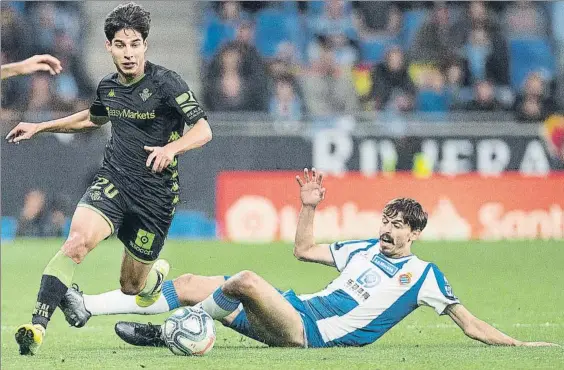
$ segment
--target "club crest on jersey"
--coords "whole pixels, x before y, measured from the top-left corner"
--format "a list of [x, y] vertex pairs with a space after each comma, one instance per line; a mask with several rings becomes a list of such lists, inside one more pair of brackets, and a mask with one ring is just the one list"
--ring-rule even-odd
[[152, 94], [149, 90], [148, 88], [145, 88], [139, 95], [143, 101], [143, 102], [147, 101], [147, 100]]
[[412, 275], [412, 273], [407, 273], [403, 274], [400, 274], [399, 279], [398, 278], [400, 285], [407, 285], [411, 283]]
[[114, 89], [112, 89], [108, 92], [107, 96], [110, 97], [115, 97], [115, 93]]

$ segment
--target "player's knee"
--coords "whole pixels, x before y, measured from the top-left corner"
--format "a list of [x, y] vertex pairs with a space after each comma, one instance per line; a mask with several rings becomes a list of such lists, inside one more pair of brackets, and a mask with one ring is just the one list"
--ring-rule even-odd
[[259, 280], [259, 276], [255, 273], [251, 271], [246, 270], [242, 271], [236, 275], [236, 279], [233, 280], [232, 288], [237, 294], [244, 295], [249, 295], [253, 293], [257, 286]]
[[76, 263], [80, 263], [83, 261], [89, 250], [86, 236], [80, 232], [71, 232], [69, 236], [63, 245], [61, 249], [65, 255], [72, 259]]
[[128, 295], [136, 295], [140, 293], [143, 288], [143, 282], [130, 279], [127, 279], [122, 277], [121, 279], [120, 277], [120, 289], [123, 294]]

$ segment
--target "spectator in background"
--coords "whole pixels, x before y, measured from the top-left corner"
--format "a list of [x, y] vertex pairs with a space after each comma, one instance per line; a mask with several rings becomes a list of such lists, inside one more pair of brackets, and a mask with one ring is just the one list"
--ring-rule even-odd
[[[254, 91], [250, 94], [255, 101], [254, 107], [247, 107], [246, 110], [257, 110], [262, 111], [268, 103], [268, 85], [266, 65], [257, 50], [254, 44], [254, 26], [252, 22], [248, 21], [242, 21], [238, 26], [236, 33], [236, 39], [226, 44], [222, 50], [236, 50], [239, 55], [239, 61], [238, 72], [245, 82], [253, 84]], [[223, 57], [220, 51], [219, 56], [213, 59], [208, 70], [207, 81], [213, 80], [215, 76], [222, 75], [224, 67], [222, 63], [224, 63]], [[231, 78], [232, 82], [236, 79]]]
[[219, 16], [223, 24], [232, 26], [237, 27], [239, 23], [244, 20], [249, 19], [249, 15], [243, 11], [240, 3], [236, 1], [226, 1], [217, 3], [219, 7]]
[[297, 79], [300, 74], [302, 69], [297, 54], [296, 48], [294, 44], [286, 41], [279, 44], [276, 56], [272, 59], [268, 65], [268, 88], [272, 95], [276, 93], [276, 86], [279, 79], [291, 79], [294, 92], [300, 101], [303, 101], [303, 93], [300, 88]]
[[402, 23], [402, 13], [397, 5], [390, 1], [355, 1], [353, 4], [357, 11], [357, 16], [359, 20], [359, 34], [361, 38], [368, 38], [376, 36], [395, 36], [400, 32]]
[[271, 77], [278, 77], [289, 74], [296, 78], [300, 73], [302, 68], [301, 67], [296, 45], [288, 41], [284, 41], [279, 44], [275, 57], [270, 62], [268, 70]]
[[20, 16], [18, 12], [17, 13], [9, 2], [1, 2], [1, 40], [2, 50], [6, 55], [6, 63], [22, 60], [33, 54], [32, 49], [32, 35], [29, 31], [29, 27], [25, 18]]
[[555, 111], [555, 105], [548, 92], [548, 88], [545, 82], [539, 73], [532, 72], [526, 79], [523, 91], [518, 95], [514, 105], [514, 109], [517, 119], [522, 122], [537, 122], [542, 121]]
[[445, 68], [444, 73], [446, 84], [445, 88], [449, 97], [450, 106], [450, 110], [457, 110], [466, 108], [466, 107], [472, 96], [470, 89], [470, 74], [467, 61], [463, 59], [453, 59]]
[[352, 73], [351, 66], [347, 64], [338, 64], [334, 46], [329, 38], [320, 36], [317, 41], [319, 47], [315, 48], [314, 52], [310, 53], [310, 64], [309, 68], [302, 76], [302, 90], [303, 88], [308, 113], [317, 116], [324, 116], [341, 113], [352, 113], [358, 110], [358, 102], [355, 90], [352, 81]]
[[277, 79], [276, 82], [275, 94], [271, 99], [269, 108], [269, 112], [272, 118], [276, 120], [297, 121], [302, 118], [302, 105], [300, 100], [295, 91], [293, 78], [290, 76], [284, 76]]
[[308, 46], [307, 55], [309, 67], [302, 76], [301, 85], [304, 95], [308, 113], [315, 116], [324, 116], [342, 113], [354, 113], [358, 108], [358, 101], [352, 80], [352, 67], [358, 59], [359, 51], [351, 41], [357, 37], [351, 14], [346, 11], [346, 2], [339, 0], [329, 0], [324, 3], [323, 13], [310, 21], [310, 30], [315, 36]]
[[507, 85], [509, 82], [507, 45], [497, 21], [495, 14], [488, 10], [486, 3], [482, 1], [473, 1], [467, 3], [468, 10], [467, 11], [468, 16], [463, 16], [452, 29], [454, 41], [456, 47], [464, 50], [463, 56], [470, 62], [476, 62], [476, 58], [481, 59], [479, 55], [487, 50], [487, 55], [482, 63], [486, 67], [478, 67], [479, 69], [484, 68], [486, 76], [478, 76], [478, 80], [488, 78], [498, 85]]
[[466, 107], [466, 109], [471, 111], [492, 112], [501, 110], [501, 106], [495, 97], [495, 91], [494, 86], [491, 81], [487, 80], [483, 80], [477, 82], [474, 86], [474, 98], [470, 101]]
[[34, 26], [34, 49], [44, 52], [53, 52], [53, 46], [55, 42], [56, 24], [55, 20], [57, 7], [54, 2], [37, 2], [29, 5], [27, 8], [27, 13], [29, 14], [29, 18]]
[[73, 107], [59, 97], [50, 83], [49, 77], [42, 75], [35, 75], [31, 77], [30, 90], [27, 100], [27, 105], [26, 110], [34, 114], [41, 115], [41, 118], [37, 117], [37, 119], [42, 121], [46, 120], [53, 119], [53, 112], [58, 111], [70, 111]]
[[334, 36], [344, 36], [350, 39], [356, 39], [356, 32], [351, 14], [346, 11], [345, 7], [346, 5], [344, 0], [326, 0], [324, 6], [324, 12], [319, 16], [311, 20], [310, 25], [312, 33], [319, 36], [333, 37]]
[[421, 84], [417, 99], [417, 111], [424, 112], [440, 113], [448, 111], [449, 105], [448, 94], [446, 90], [444, 77], [440, 71], [436, 70], [426, 70], [421, 76]]
[[372, 88], [371, 95], [374, 100], [376, 109], [381, 110], [387, 105], [392, 95], [395, 95], [403, 101], [405, 100], [405, 104], [400, 104], [404, 109], [413, 106], [415, 87], [408, 73], [404, 55], [402, 49], [398, 46], [393, 46], [387, 51], [384, 62], [378, 64], [371, 70]]
[[[223, 47], [218, 56], [220, 60], [220, 70], [219, 74], [215, 76], [211, 76], [204, 99], [205, 103], [209, 110], [214, 111], [232, 112], [235, 111], [258, 111], [262, 110], [259, 102], [254, 95], [257, 91], [252, 81], [242, 75], [241, 70], [241, 55], [238, 48], [231, 45], [232, 46]], [[263, 83], [263, 81], [255, 81], [255, 83]]]
[[410, 59], [413, 64], [430, 65], [436, 68], [444, 67], [444, 64], [452, 59], [455, 55], [455, 40], [449, 16], [449, 10], [446, 4], [442, 3], [435, 3], [433, 11], [430, 15], [430, 17], [422, 26], [417, 33], [409, 51]]
[[501, 85], [508, 85], [508, 68], [507, 55], [505, 49], [505, 44], [498, 39], [497, 47], [486, 28], [482, 27], [476, 27], [471, 30], [468, 40], [465, 46], [465, 55], [472, 80], [477, 81], [485, 79], [489, 79], [496, 82]]
[[25, 195], [24, 205], [18, 221], [16, 236], [21, 237], [59, 237], [63, 236], [63, 230], [65, 222], [65, 215], [60, 209], [56, 208], [49, 210], [47, 206], [46, 197], [45, 193], [40, 190], [32, 190]]
[[470, 1], [465, 4], [465, 16], [461, 17], [457, 23], [456, 27], [453, 27], [453, 36], [456, 47], [462, 47], [467, 41], [472, 29], [477, 28], [484, 28], [490, 32], [499, 32], [498, 22], [494, 13], [490, 11], [484, 1]]
[[77, 47], [73, 38], [66, 33], [60, 31], [56, 33], [54, 48], [55, 53], [60, 57], [61, 61], [65, 66], [65, 70], [55, 80], [57, 94], [62, 100], [71, 105], [75, 106], [74, 110], [88, 108], [91, 103], [91, 99], [95, 94], [94, 84], [88, 74], [84, 62], [79, 58]]
[[548, 30], [548, 23], [547, 25], [548, 16], [544, 10], [541, 3], [537, 3], [530, 1], [518, 1], [514, 2], [509, 2], [506, 7], [502, 17], [502, 21], [506, 34], [510, 37], [546, 37]]
[[[255, 32], [253, 23], [249, 21], [243, 21], [238, 26], [236, 32], [236, 39], [227, 43], [224, 47], [229, 48], [233, 48], [237, 49], [241, 57], [241, 61], [240, 72], [242, 76], [252, 78], [264, 78], [266, 74], [266, 68], [263, 60], [256, 48], [254, 44], [254, 32]], [[208, 72], [208, 79], [210, 76], [217, 75], [221, 70], [221, 58], [214, 58], [211, 63]]]
[[[2, 64], [9, 62], [23, 50], [33, 50], [37, 52], [53, 53], [58, 59], [57, 69], [50, 74], [59, 74], [53, 79], [46, 80], [40, 76], [36, 76], [4, 82], [2, 98], [3, 108], [9, 107], [10, 111], [3, 110], [3, 114], [7, 113], [14, 118], [10, 112], [24, 112], [28, 107], [32, 110], [30, 119], [53, 118], [50, 111], [58, 111], [68, 109], [74, 110], [88, 107], [94, 93], [94, 86], [87, 74], [82, 57], [78, 52], [83, 35], [80, 23], [82, 15], [79, 4], [48, 2], [27, 2], [20, 8], [23, 16], [18, 16], [9, 4], [2, 3]], [[26, 20], [32, 23], [35, 27], [26, 27]], [[28, 57], [32, 52], [26, 51], [23, 57]], [[61, 72], [61, 64], [64, 68]]]

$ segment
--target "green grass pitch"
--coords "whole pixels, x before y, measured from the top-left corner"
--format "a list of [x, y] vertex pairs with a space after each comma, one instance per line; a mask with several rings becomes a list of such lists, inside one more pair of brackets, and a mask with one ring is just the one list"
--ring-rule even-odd
[[[68, 327], [59, 311], [54, 315], [43, 345], [37, 357], [20, 357], [12, 334], [17, 326], [29, 321], [43, 268], [60, 246], [61, 240], [20, 240], [2, 244], [1, 338], [2, 342], [1, 365], [2, 369], [233, 369], [367, 369], [410, 368], [425, 369], [564, 368], [564, 348], [515, 348], [489, 347], [465, 337], [448, 317], [439, 317], [429, 308], [421, 308], [404, 320], [374, 344], [361, 348], [315, 349], [310, 350], [267, 348], [217, 324], [218, 333], [215, 347], [208, 355], [201, 358], [178, 357], [163, 348], [138, 348], [124, 344], [113, 332], [113, 324], [119, 320], [130, 319], [142, 321], [160, 322], [167, 316], [115, 316], [95, 317], [82, 329]], [[551, 341], [564, 345], [564, 243], [560, 241], [529, 241], [525, 242], [485, 242], [417, 243], [413, 250], [420, 258], [436, 262], [448, 278], [457, 296], [476, 315], [517, 339]], [[162, 255], [172, 264], [171, 278], [186, 272], [211, 275], [233, 274], [243, 269], [253, 270], [281, 289], [293, 288], [299, 293], [314, 292], [324, 287], [337, 273], [335, 269], [301, 262], [294, 259], [289, 244], [246, 245], [212, 242], [187, 242], [169, 241]], [[118, 288], [122, 245], [115, 239], [100, 244], [77, 270], [74, 281], [86, 292], [92, 294]]]

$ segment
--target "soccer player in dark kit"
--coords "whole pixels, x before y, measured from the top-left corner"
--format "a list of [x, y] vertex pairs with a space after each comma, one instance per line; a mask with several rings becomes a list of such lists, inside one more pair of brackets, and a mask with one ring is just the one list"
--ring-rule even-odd
[[[9, 142], [18, 143], [41, 132], [72, 133], [93, 130], [110, 121], [112, 125], [110, 138], [106, 146], [103, 163], [94, 181], [80, 200], [73, 216], [69, 235], [60, 250], [47, 265], [42, 276], [36, 305], [32, 315], [32, 321], [17, 328], [15, 336], [21, 355], [34, 355], [42, 343], [48, 323], [57, 306], [64, 310], [66, 303], [64, 297], [71, 285], [75, 269], [92, 249], [115, 232], [125, 247], [121, 267], [120, 284], [123, 295], [137, 296], [137, 305], [146, 307], [160, 299], [162, 286], [169, 269], [168, 262], [158, 258], [163, 245], [179, 199], [177, 156], [189, 150], [200, 147], [212, 139], [212, 133], [205, 114], [187, 85], [177, 73], [145, 60], [150, 23], [150, 13], [133, 2], [116, 7], [105, 19], [106, 48], [111, 55], [117, 71], [103, 78], [97, 87], [97, 96], [90, 108], [67, 117], [42, 123], [20, 123], [6, 136]], [[191, 129], [183, 135], [185, 124]]]

